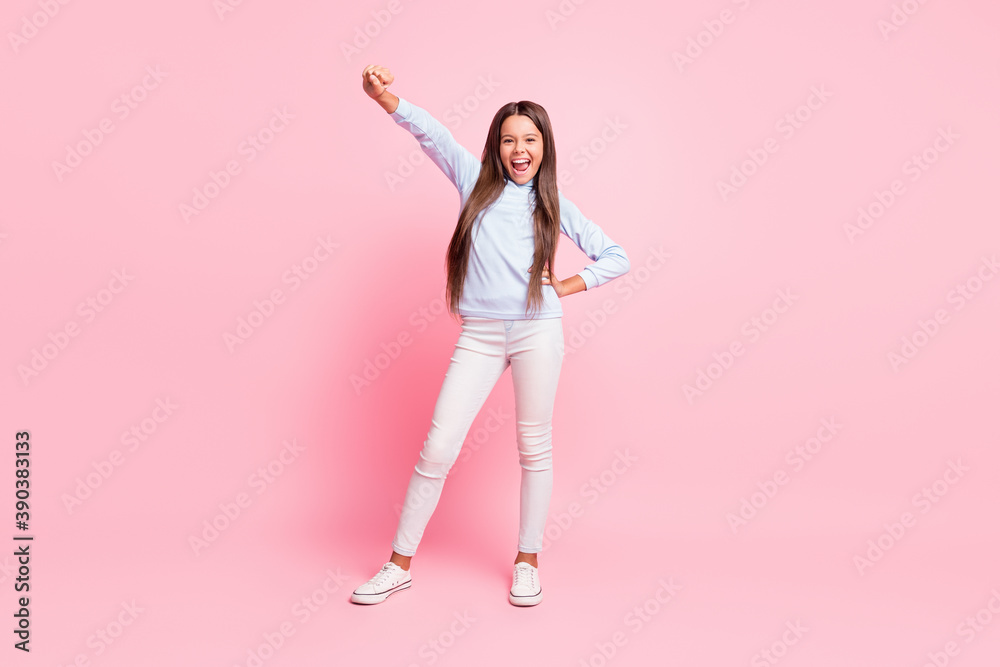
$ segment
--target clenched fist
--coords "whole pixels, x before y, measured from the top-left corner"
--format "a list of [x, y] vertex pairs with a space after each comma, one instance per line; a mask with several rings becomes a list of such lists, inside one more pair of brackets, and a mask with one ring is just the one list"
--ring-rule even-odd
[[394, 81], [394, 77], [388, 68], [376, 65], [369, 65], [364, 68], [362, 75], [364, 91], [373, 99], [377, 99], [386, 91], [386, 87]]

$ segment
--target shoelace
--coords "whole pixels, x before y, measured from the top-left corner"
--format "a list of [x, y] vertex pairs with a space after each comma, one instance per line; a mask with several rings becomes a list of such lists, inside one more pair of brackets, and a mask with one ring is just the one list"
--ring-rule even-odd
[[526, 563], [523, 567], [520, 563], [515, 567], [514, 574], [514, 582], [513, 587], [517, 587], [520, 585], [529, 584], [532, 591], [537, 588], [535, 578], [536, 570]]
[[384, 580], [392, 574], [391, 564], [387, 563], [382, 569], [372, 580], [372, 585], [376, 587], [380, 585]]

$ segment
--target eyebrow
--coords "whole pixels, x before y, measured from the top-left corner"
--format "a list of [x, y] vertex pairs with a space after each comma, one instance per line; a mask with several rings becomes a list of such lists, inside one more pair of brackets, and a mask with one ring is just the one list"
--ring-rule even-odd
[[[522, 135], [526, 137], [531, 136], [538, 136], [537, 133], [533, 132], [529, 132], [524, 135]], [[509, 133], [506, 133], [501, 135], [501, 139], [505, 137], [513, 137], [515, 136]]]

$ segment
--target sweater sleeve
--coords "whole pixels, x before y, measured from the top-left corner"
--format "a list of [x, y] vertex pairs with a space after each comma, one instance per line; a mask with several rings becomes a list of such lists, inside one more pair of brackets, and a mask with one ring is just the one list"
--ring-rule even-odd
[[605, 234], [603, 230], [591, 220], [582, 215], [578, 207], [559, 191], [559, 199], [561, 231], [567, 236], [594, 262], [583, 269], [579, 274], [584, 281], [588, 290], [605, 283], [628, 272], [630, 268], [630, 262], [624, 249]]
[[477, 181], [481, 167], [481, 161], [457, 141], [448, 129], [426, 110], [397, 95], [399, 101], [396, 111], [389, 114], [397, 124], [411, 132], [418, 141], [424, 153], [438, 166], [461, 193], [471, 189]]

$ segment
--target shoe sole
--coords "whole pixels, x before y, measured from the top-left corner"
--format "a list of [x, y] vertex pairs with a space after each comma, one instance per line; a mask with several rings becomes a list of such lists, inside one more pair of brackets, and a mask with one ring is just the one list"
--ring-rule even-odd
[[382, 593], [376, 594], [362, 594], [352, 593], [351, 601], [358, 604], [376, 604], [385, 601], [390, 594], [406, 589], [411, 586], [412, 581], [407, 581], [397, 586]]
[[539, 593], [533, 596], [514, 596], [511, 592], [509, 595], [509, 599], [510, 603], [516, 606], [533, 606], [539, 604], [542, 600], [542, 593], [540, 589]]

